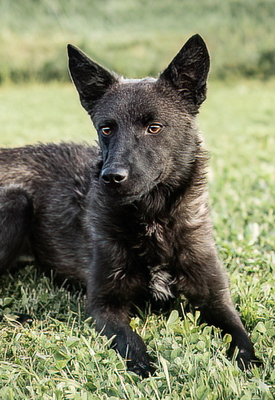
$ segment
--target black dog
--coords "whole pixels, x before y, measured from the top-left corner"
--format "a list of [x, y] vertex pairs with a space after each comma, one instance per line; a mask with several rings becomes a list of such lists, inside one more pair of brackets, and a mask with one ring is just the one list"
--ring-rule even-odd
[[158, 79], [125, 80], [114, 75], [90, 59], [75, 47], [68, 45], [70, 73], [80, 96], [81, 103], [91, 117], [99, 136], [99, 148], [72, 144], [28, 146], [23, 148], [0, 150], [0, 264], [2, 271], [15, 263], [20, 255], [29, 251], [33, 254], [37, 263], [49, 269], [54, 268], [65, 275], [81, 279], [87, 286], [88, 312], [95, 320], [97, 329], [113, 340], [114, 348], [127, 359], [129, 369], [144, 376], [150, 372], [150, 362], [143, 340], [129, 327], [130, 309], [141, 300], [151, 301], [158, 307], [183, 295], [200, 310], [203, 319], [232, 335], [231, 354], [237, 346], [239, 367], [247, 367], [255, 358], [251, 342], [231, 301], [226, 274], [217, 256], [207, 202], [205, 167], [207, 156], [202, 147], [196, 126], [195, 117], [206, 96], [206, 83], [209, 67], [209, 55], [204, 42], [198, 34], [187, 42]]

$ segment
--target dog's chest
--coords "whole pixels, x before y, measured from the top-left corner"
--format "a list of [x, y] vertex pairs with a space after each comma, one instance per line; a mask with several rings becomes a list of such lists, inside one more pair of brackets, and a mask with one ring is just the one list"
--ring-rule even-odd
[[144, 241], [144, 246], [147, 260], [147, 265], [149, 272], [149, 290], [151, 291], [152, 295], [155, 300], [166, 301], [173, 297], [173, 287], [176, 282], [176, 276], [174, 276], [172, 267], [173, 257], [173, 246], [172, 239], [169, 234], [169, 229], [167, 229], [161, 224], [155, 222], [146, 226]]
[[153, 222], [146, 224], [145, 225], [145, 230], [144, 235], [145, 237], [154, 241], [157, 241], [158, 244], [162, 246], [166, 245], [167, 246], [168, 242], [167, 244], [170, 235], [169, 234], [171, 229], [169, 228], [164, 224], [153, 221]]

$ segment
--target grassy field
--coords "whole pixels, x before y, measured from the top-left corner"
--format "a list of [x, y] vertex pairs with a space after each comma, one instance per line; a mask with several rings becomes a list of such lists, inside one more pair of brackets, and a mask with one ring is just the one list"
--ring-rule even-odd
[[0, 94], [0, 111], [1, 127], [0, 146], [18, 146], [37, 142], [66, 141], [79, 140], [92, 142], [96, 136], [92, 125], [84, 110], [79, 105], [78, 96], [72, 84], [65, 84], [61, 86], [55, 83], [45, 85], [21, 85], [23, 86], [10, 85], [1, 87]]
[[[143, 380], [136, 375], [127, 373], [124, 363], [108, 345], [107, 341], [98, 335], [85, 319], [85, 296], [79, 288], [73, 291], [57, 286], [52, 279], [38, 273], [31, 267], [26, 268], [13, 277], [4, 275], [1, 279], [1, 296], [0, 303], [4, 318], [0, 326], [0, 398], [5, 400], [30, 399], [56, 400], [63, 399], [125, 399], [260, 400], [275, 399], [275, 259], [274, 202], [275, 184], [274, 145], [275, 108], [274, 103], [275, 80], [265, 82], [240, 80], [233, 83], [210, 82], [209, 98], [203, 106], [198, 120], [211, 156], [209, 172], [209, 184], [217, 244], [220, 255], [229, 273], [233, 298], [255, 345], [256, 353], [265, 362], [262, 368], [243, 373], [225, 356], [230, 337], [221, 338], [219, 330], [199, 324], [198, 315], [187, 314], [183, 320], [175, 310], [167, 317], [148, 316], [145, 320], [136, 317], [132, 319], [132, 326], [144, 339], [151, 353], [156, 360], [157, 370], [155, 375]], [[43, 141], [62, 141], [66, 140], [93, 141], [95, 137], [89, 118], [81, 108], [72, 85], [63, 84], [6, 86], [0, 90], [0, 146], [12, 146]], [[12, 318], [15, 312], [29, 313], [35, 318], [32, 325], [19, 326]]]
[[[183, 320], [177, 310], [165, 317], [132, 318], [132, 326], [144, 339], [156, 363], [156, 374], [144, 380], [126, 371], [124, 363], [110, 347], [108, 341], [97, 334], [85, 316], [85, 294], [79, 286], [72, 291], [57, 285], [52, 277], [46, 277], [29, 266], [14, 276], [6, 275], [0, 278], [0, 310], [3, 317], [0, 323], [0, 400], [71, 400], [123, 399], [178, 400], [273, 400], [275, 396], [275, 238], [274, 218], [275, 174], [274, 152], [275, 146], [275, 104], [274, 0], [132, 0], [26, 0], [0, 0], [0, 146], [18, 146], [30, 143], [56, 141], [95, 141], [95, 133], [88, 117], [80, 106], [77, 95], [71, 84], [55, 82], [68, 80], [65, 44], [70, 42], [80, 47], [96, 60], [120, 73], [133, 77], [156, 74], [166, 65], [190, 35], [198, 32], [206, 39], [212, 56], [211, 77], [208, 100], [203, 106], [199, 121], [211, 158], [209, 168], [210, 199], [218, 249], [230, 277], [232, 296], [255, 345], [256, 353], [263, 361], [263, 367], [243, 373], [225, 356], [231, 337], [221, 338], [219, 330], [200, 324], [198, 315], [187, 314]], [[20, 326], [14, 319], [15, 312], [31, 314], [35, 319], [31, 325]], [[243, 77], [262, 79], [248, 80]], [[38, 82], [51, 82], [46, 85]]]
[[125, 75], [135, 77], [156, 74], [164, 65], [162, 64], [177, 52], [188, 37], [195, 33], [200, 33], [206, 40], [213, 54], [212, 76], [221, 77], [236, 75], [268, 78], [275, 75], [274, 25], [275, 5], [274, 0], [161, 0], [81, 0], [15, 0], [0, 0], [0, 82], [37, 80], [42, 81], [69, 79], [66, 70], [65, 47], [68, 42], [78, 45], [96, 59]]

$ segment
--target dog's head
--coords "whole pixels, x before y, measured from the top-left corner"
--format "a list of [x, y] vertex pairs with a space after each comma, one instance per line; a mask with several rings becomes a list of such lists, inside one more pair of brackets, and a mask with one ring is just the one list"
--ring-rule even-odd
[[149, 78], [138, 80], [128, 80], [118, 77], [90, 59], [82, 52], [72, 45], [68, 45], [69, 63], [70, 74], [79, 94], [81, 103], [91, 117], [98, 134], [99, 142], [102, 152], [103, 164], [100, 176], [100, 184], [105, 188], [107, 193], [119, 195], [126, 199], [138, 198], [149, 192], [157, 185], [179, 186], [187, 182], [198, 147], [198, 138], [194, 118], [206, 96], [206, 82], [210, 64], [208, 51], [202, 38], [198, 35], [194, 35], [186, 43], [168, 66], [157, 79]]

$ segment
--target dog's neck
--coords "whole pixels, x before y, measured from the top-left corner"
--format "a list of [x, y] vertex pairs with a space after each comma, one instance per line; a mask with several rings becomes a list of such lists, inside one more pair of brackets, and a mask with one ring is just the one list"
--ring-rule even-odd
[[179, 182], [177, 187], [171, 188], [162, 183], [158, 185], [149, 193], [134, 203], [136, 215], [152, 224], [156, 221], [161, 221], [165, 215], [165, 219], [177, 218], [177, 215], [182, 213], [185, 207], [192, 203], [203, 196], [207, 193], [206, 186], [206, 172], [205, 172], [208, 155], [206, 151], [200, 148], [200, 151], [195, 156], [188, 182]]

